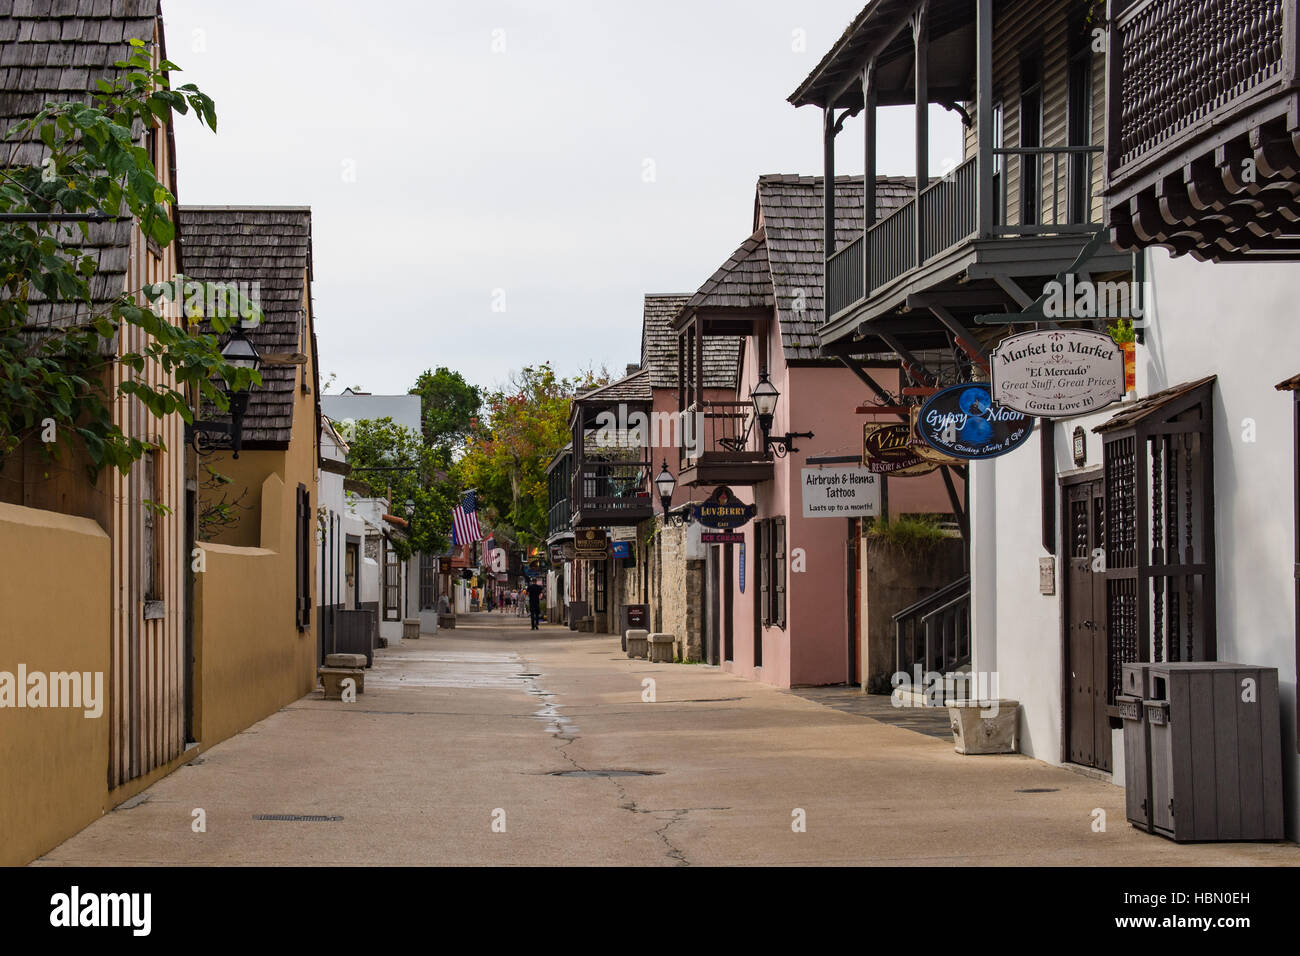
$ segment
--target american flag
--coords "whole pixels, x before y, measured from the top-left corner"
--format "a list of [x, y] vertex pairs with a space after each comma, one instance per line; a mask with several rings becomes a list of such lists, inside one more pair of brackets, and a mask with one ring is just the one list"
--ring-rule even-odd
[[471, 489], [463, 494], [461, 502], [452, 512], [454, 541], [459, 547], [478, 542], [483, 539], [476, 511], [476, 492]]

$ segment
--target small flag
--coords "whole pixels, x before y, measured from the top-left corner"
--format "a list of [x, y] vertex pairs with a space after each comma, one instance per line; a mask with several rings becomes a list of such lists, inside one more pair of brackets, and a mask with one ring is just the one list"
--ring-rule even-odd
[[464, 493], [461, 502], [453, 511], [453, 533], [456, 544], [461, 546], [477, 542], [483, 539], [476, 511], [476, 492], [472, 489]]

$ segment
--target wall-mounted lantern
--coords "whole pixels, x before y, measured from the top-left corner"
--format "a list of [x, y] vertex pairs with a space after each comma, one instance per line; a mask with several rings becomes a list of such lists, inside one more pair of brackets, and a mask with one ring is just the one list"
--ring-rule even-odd
[[815, 437], [813, 432], [795, 432], [773, 437], [770, 433], [774, 418], [775, 409], [781, 394], [770, 381], [768, 373], [765, 369], [760, 372], [759, 381], [751, 392], [751, 400], [762, 432], [765, 453], [771, 452], [777, 457], [783, 458], [790, 452], [799, 452], [798, 448], [794, 445], [794, 441], [799, 438], [811, 439]]
[[[224, 434], [230, 436], [233, 458], [238, 459], [242, 444], [243, 421], [248, 408], [250, 389], [235, 391], [227, 386], [224, 390], [230, 404], [231, 422], [209, 422], [197, 420], [186, 426], [186, 438], [196, 450], [201, 452], [197, 439], [201, 433]], [[223, 358], [232, 366], [258, 371], [262, 365], [261, 356], [252, 341], [248, 339], [241, 328], [235, 326], [221, 352]]]

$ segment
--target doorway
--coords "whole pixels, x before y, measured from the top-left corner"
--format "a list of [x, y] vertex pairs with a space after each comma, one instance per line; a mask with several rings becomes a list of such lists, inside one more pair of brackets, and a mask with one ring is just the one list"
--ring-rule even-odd
[[1064, 600], [1065, 759], [1069, 762], [1106, 771], [1112, 770], [1111, 730], [1107, 709], [1109, 679], [1105, 555], [1105, 510], [1104, 483], [1099, 470], [1070, 479], [1063, 486], [1063, 525], [1067, 555]]

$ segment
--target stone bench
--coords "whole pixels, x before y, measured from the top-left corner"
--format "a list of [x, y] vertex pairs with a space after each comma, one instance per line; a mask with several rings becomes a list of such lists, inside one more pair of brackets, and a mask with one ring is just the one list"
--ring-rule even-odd
[[641, 629], [630, 629], [626, 631], [627, 657], [645, 659], [648, 655], [648, 644], [649, 632]]
[[649, 635], [648, 642], [649, 659], [651, 662], [674, 663], [675, 639], [674, 634], [666, 633], [656, 633]]
[[580, 632], [594, 633], [594, 627], [595, 621], [594, 617], [585, 617], [587, 618], [582, 618], [577, 621], [577, 631]]
[[447, 628], [448, 629], [454, 629], [456, 626], [456, 616], [453, 614], [445, 614], [439, 613], [437, 620], [439, 629]]
[[364, 668], [323, 666], [317, 669], [324, 689], [324, 700], [342, 700], [343, 692], [343, 680], [350, 678], [354, 680], [357, 694], [363, 693], [364, 673]]
[[403, 619], [403, 639], [420, 639], [420, 620], [418, 619]]

